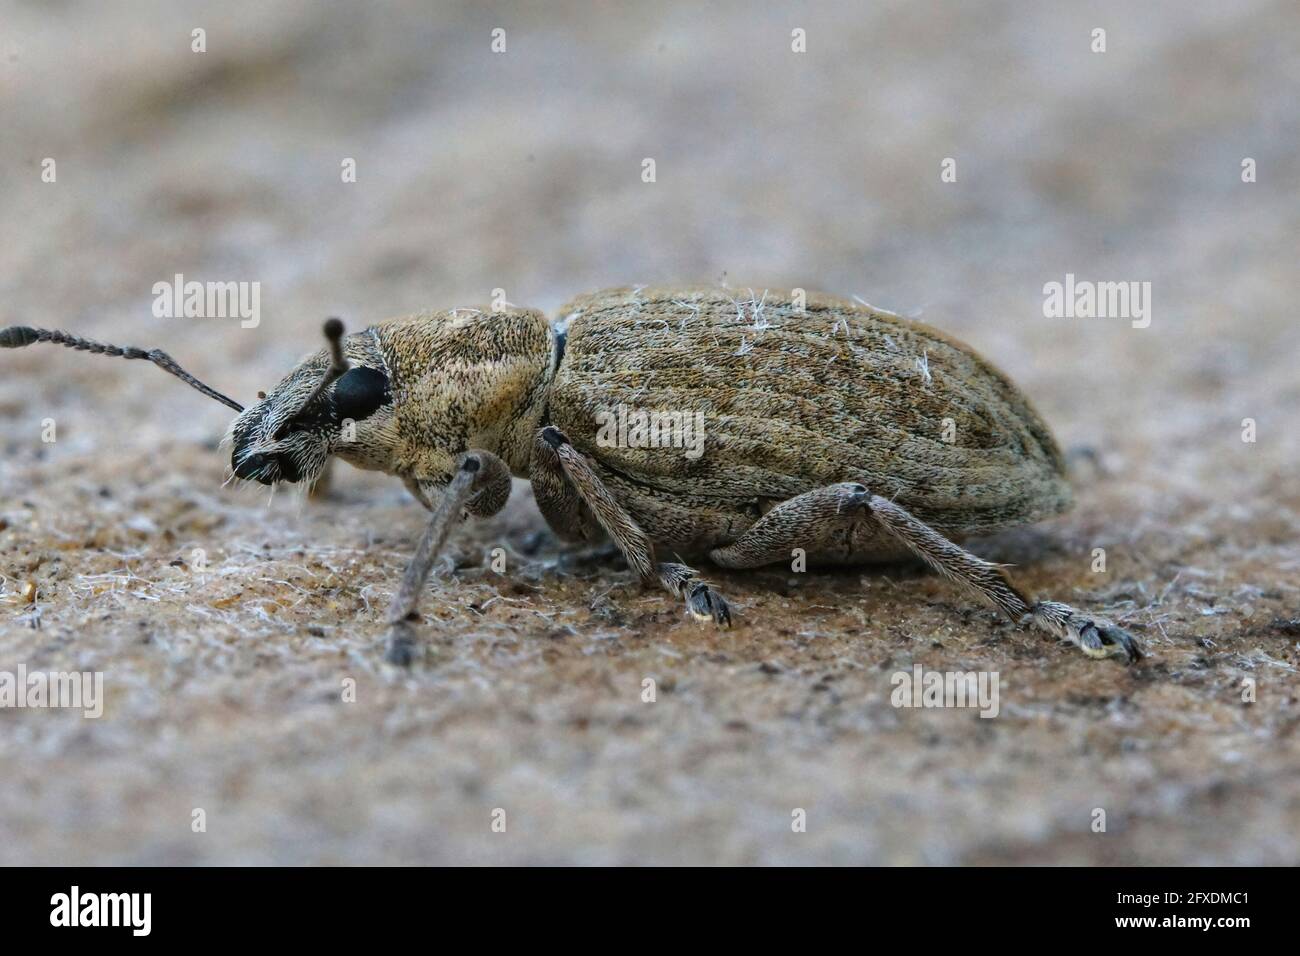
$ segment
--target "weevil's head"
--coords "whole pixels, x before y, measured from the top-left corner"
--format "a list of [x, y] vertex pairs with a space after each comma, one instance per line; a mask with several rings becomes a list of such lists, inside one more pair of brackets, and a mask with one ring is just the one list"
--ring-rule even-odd
[[330, 348], [307, 358], [275, 387], [235, 419], [228, 434], [235, 478], [264, 483], [317, 481], [332, 454], [357, 467], [399, 475], [418, 475], [421, 481], [437, 484], [451, 479], [458, 456], [471, 446], [495, 453], [520, 474], [525, 473], [546, 403], [548, 382], [558, 361], [558, 345], [544, 316], [532, 310], [509, 310], [497, 313], [481, 310], [417, 313], [344, 337], [338, 320], [325, 323]]
[[313, 484], [321, 475], [330, 456], [340, 451], [350, 458], [365, 457], [365, 449], [386, 444], [386, 433], [394, 429], [392, 390], [387, 366], [370, 330], [344, 337], [339, 323], [330, 348], [308, 358], [234, 420], [226, 438], [232, 449], [231, 462], [235, 478], [271, 485], [281, 482]]

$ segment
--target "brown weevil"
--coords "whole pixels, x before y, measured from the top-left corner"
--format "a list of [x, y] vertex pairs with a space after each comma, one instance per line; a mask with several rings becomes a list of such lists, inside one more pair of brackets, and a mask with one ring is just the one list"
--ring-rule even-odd
[[731, 623], [727, 601], [691, 567], [660, 554], [739, 570], [805, 558], [808, 566], [865, 564], [915, 558], [991, 601], [1011, 619], [1071, 641], [1093, 658], [1141, 656], [1127, 631], [1057, 601], [1031, 601], [1000, 569], [953, 542], [1035, 521], [1065, 510], [1071, 499], [1061, 453], [1039, 415], [1009, 379], [965, 345], [932, 328], [868, 306], [798, 291], [738, 296], [730, 289], [620, 287], [569, 302], [555, 322], [529, 309], [429, 311], [385, 322], [346, 336], [339, 320], [326, 322], [327, 349], [308, 358], [247, 410], [193, 378], [162, 352], [106, 346], [63, 333], [15, 326], [0, 331], [0, 346], [13, 348], [46, 341], [104, 354], [147, 359], [239, 412], [228, 431], [234, 477], [266, 484], [317, 481], [331, 456], [397, 476], [432, 515], [389, 610], [388, 659], [402, 665], [413, 660], [419, 597], [445, 537], [463, 515], [491, 516], [505, 507], [513, 475], [529, 480], [544, 518], [559, 538], [577, 542], [614, 541], [637, 576], [674, 594], [697, 620]]

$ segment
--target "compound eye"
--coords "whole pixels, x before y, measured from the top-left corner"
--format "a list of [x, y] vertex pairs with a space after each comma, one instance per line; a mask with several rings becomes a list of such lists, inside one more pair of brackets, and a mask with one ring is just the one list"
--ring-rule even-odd
[[366, 367], [353, 367], [338, 378], [333, 387], [333, 406], [339, 418], [358, 421], [368, 417], [384, 404], [391, 400], [388, 377], [377, 369]]

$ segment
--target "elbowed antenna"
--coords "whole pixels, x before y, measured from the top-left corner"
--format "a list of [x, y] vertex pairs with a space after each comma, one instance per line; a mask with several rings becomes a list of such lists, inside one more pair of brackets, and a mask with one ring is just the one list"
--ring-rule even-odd
[[341, 341], [345, 331], [344, 323], [338, 317], [331, 317], [323, 324], [323, 332], [329, 343], [331, 358], [331, 364], [323, 374], [319, 382], [292, 414], [286, 418], [274, 436], [278, 441], [294, 423], [323, 392], [331, 384], [347, 371], [351, 366], [344, 355]]
[[329, 343], [331, 355], [331, 364], [313, 391], [300, 408], [298, 414], [309, 405], [332, 383], [349, 369], [350, 365], [343, 353], [341, 341], [345, 331], [344, 323], [338, 317], [331, 317], [323, 324], [323, 332]]
[[180, 379], [204, 394], [239, 412], [245, 411], [243, 406], [221, 393], [211, 388], [187, 372], [166, 353], [156, 349], [148, 351], [133, 347], [122, 347], [101, 343], [78, 337], [62, 331], [19, 326], [11, 326], [0, 330], [0, 348], [19, 348], [40, 342], [51, 342], [75, 349], [127, 359], [145, 359]]

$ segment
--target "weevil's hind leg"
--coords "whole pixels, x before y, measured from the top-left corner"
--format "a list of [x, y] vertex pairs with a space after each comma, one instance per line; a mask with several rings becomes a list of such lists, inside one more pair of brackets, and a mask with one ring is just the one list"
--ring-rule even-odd
[[1002, 569], [962, 549], [894, 503], [878, 496], [872, 496], [867, 506], [876, 519], [915, 554], [945, 577], [968, 586], [996, 605], [1016, 623], [1033, 625], [1041, 630], [1077, 645], [1087, 656], [1099, 659], [1114, 656], [1125, 657], [1130, 664], [1140, 659], [1142, 655], [1135, 639], [1125, 630], [1104, 619], [1093, 618], [1064, 603], [1051, 601], [1029, 601], [1011, 582]]
[[465, 511], [482, 517], [494, 514], [506, 504], [511, 486], [509, 469], [500, 459], [488, 452], [471, 449], [462, 456], [456, 471], [421, 538], [388, 611], [388, 642], [386, 660], [400, 666], [409, 666], [415, 655], [417, 643], [413, 625], [420, 620], [418, 609], [419, 600], [434, 563], [453, 526]]
[[777, 505], [733, 544], [713, 551], [709, 557], [724, 567], [755, 567], [789, 558], [792, 549], [802, 547], [810, 554], [826, 550], [830, 539], [845, 532], [854, 520], [869, 517], [910, 552], [945, 577], [970, 588], [1002, 610], [1013, 622], [1030, 624], [1073, 643], [1091, 657], [1125, 656], [1132, 662], [1141, 656], [1133, 636], [1107, 621], [1093, 619], [1065, 604], [1050, 601], [1032, 602], [1015, 587], [999, 566], [981, 559], [952, 542], [891, 501], [874, 495], [862, 484], [850, 482], [815, 490]]
[[[539, 439], [552, 449], [568, 485], [622, 552], [632, 570], [645, 582], [657, 583], [672, 594], [683, 599], [690, 614], [698, 621], [730, 625], [731, 615], [728, 603], [712, 586], [700, 579], [695, 570], [681, 563], [657, 561], [652, 541], [613, 496], [589, 463], [555, 426], [548, 426], [539, 432]], [[545, 460], [545, 454], [533, 458]]]
[[1037, 601], [1029, 608], [1028, 621], [1040, 629], [1079, 646], [1088, 656], [1099, 659], [1114, 656], [1124, 657], [1129, 663], [1134, 663], [1144, 657], [1135, 638], [1128, 631], [1103, 618], [1091, 617], [1064, 603], [1052, 601]]

